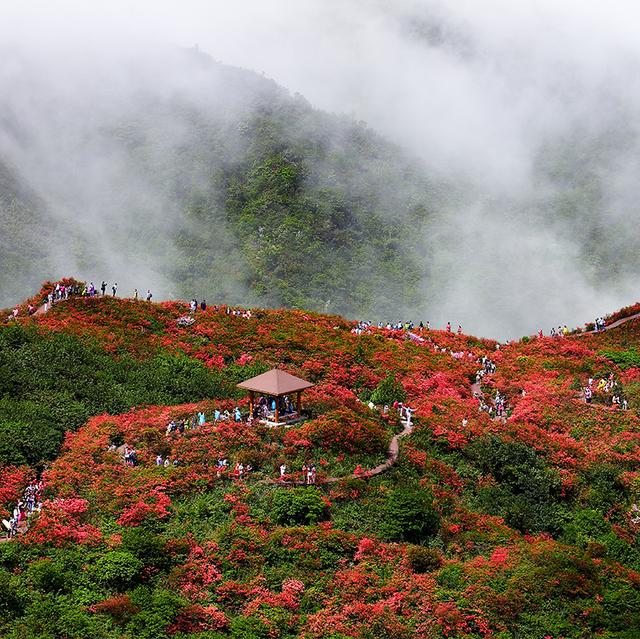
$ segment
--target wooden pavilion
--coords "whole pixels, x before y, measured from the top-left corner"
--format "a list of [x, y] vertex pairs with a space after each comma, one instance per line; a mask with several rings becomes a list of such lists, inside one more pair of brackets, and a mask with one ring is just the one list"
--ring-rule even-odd
[[[303, 379], [299, 378], [279, 369], [275, 368], [267, 372], [237, 384], [238, 387], [249, 391], [250, 414], [254, 415], [255, 397], [256, 393], [268, 398], [275, 398], [274, 421], [267, 420], [267, 424], [280, 425], [280, 398], [289, 395], [296, 394], [296, 414], [294, 418], [301, 418], [302, 405], [301, 396], [304, 390], [315, 385]], [[290, 418], [284, 422], [293, 420]]]

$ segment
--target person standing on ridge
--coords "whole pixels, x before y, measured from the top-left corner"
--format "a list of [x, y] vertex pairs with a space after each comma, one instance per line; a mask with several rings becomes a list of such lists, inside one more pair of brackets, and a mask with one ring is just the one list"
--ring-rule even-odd
[[449, 322], [447, 322], [446, 329], [447, 332], [451, 332], [451, 323]]
[[138, 299], [138, 289], [136, 288], [134, 288], [134, 300], [137, 301]]
[[114, 283], [112, 287], [113, 298], [114, 297], [115, 297], [117, 292], [117, 288], [118, 284], [116, 283]]
[[146, 301], [149, 302], [151, 302], [152, 296], [152, 294], [150, 290], [148, 289], [146, 297]]
[[203, 299], [200, 305], [202, 311], [205, 311], [207, 307], [206, 301]]
[[101, 290], [102, 296], [105, 296], [107, 285], [105, 281], [103, 280], [101, 284]]

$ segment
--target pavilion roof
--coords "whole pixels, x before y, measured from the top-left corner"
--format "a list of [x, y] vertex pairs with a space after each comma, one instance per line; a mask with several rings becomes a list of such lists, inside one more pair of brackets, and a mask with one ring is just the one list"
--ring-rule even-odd
[[306, 389], [315, 385], [303, 379], [299, 378], [279, 369], [275, 368], [267, 372], [240, 383], [236, 386], [243, 389], [257, 392], [272, 396], [280, 396]]

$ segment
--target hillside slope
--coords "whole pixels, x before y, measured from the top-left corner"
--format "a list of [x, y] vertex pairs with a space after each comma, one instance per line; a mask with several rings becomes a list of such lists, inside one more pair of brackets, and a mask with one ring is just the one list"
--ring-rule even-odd
[[17, 187], [38, 197], [26, 203], [4, 179], [0, 183], [0, 222], [14, 237], [35, 236], [40, 250], [16, 255], [17, 241], [0, 254], [0, 304], [17, 303], [25, 294], [16, 295], [16, 283], [40, 284], [43, 272], [57, 278], [71, 271], [83, 274], [107, 273], [129, 289], [151, 287], [157, 298], [203, 296], [229, 302], [306, 308], [366, 316], [375, 308], [380, 315], [399, 315], [418, 304], [427, 261], [419, 239], [430, 208], [437, 205], [433, 186], [410, 159], [361, 123], [315, 110], [300, 96], [295, 96], [256, 73], [222, 65], [196, 50], [158, 50], [109, 68], [47, 68], [45, 63], [7, 51], [0, 83], [0, 162], [11, 161]]
[[[3, 507], [10, 509], [31, 477], [43, 469], [42, 506], [15, 540], [0, 545], [3, 619], [5, 637], [181, 637], [220, 638], [537, 637], [633, 637], [639, 624], [640, 549], [638, 543], [640, 432], [640, 320], [633, 318], [610, 332], [523, 340], [505, 345], [441, 331], [355, 330], [355, 325], [338, 317], [293, 310], [233, 312], [224, 305], [197, 312], [190, 327], [176, 322], [189, 311], [182, 301], [156, 304], [109, 298], [75, 298], [57, 303], [47, 314], [19, 318], [0, 328], [0, 448]], [[276, 365], [316, 383], [306, 394], [307, 421], [287, 429], [216, 418], [216, 411], [246, 409], [247, 400], [234, 384]], [[403, 401], [414, 409], [412, 432], [400, 439], [400, 455], [387, 471], [369, 478], [367, 472], [386, 459], [392, 436], [403, 428], [393, 401]], [[315, 485], [305, 486], [304, 466], [316, 466]], [[592, 377], [593, 398], [587, 404], [582, 391]], [[59, 438], [66, 428], [74, 430], [58, 453]], [[135, 463], [125, 464], [124, 453], [135, 448]], [[170, 431], [167, 424], [184, 420], [187, 427]], [[635, 315], [636, 306], [613, 317]]]

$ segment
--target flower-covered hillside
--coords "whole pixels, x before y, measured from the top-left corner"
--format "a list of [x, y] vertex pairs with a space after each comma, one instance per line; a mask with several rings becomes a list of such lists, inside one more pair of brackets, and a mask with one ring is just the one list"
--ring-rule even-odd
[[[190, 313], [186, 305], [82, 296], [55, 303], [49, 312], [17, 317], [0, 330], [0, 414], [1, 504], [9, 517], [23, 493], [40, 498], [16, 536], [0, 545], [0, 635], [14, 639], [25, 637], [196, 637], [200, 639], [489, 638], [633, 638], [640, 626], [639, 470], [640, 334], [635, 320], [603, 333], [531, 339], [505, 345], [442, 331], [379, 328], [301, 311], [242, 310], [212, 307]], [[235, 384], [275, 366], [315, 383], [304, 395], [305, 420], [274, 428], [249, 418], [247, 398]]]

